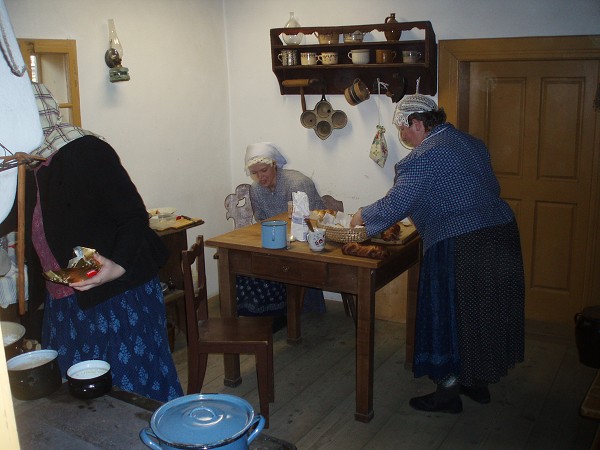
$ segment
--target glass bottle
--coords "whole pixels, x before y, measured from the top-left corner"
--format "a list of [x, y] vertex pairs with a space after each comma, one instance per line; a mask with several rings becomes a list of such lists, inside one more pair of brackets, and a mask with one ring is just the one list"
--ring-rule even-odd
[[[400, 40], [401, 30], [397, 29], [398, 30], [393, 30], [385, 31], [384, 34], [388, 42], [389, 41], [396, 41]], [[385, 20], [385, 24], [397, 24], [398, 22], [395, 18], [395, 13], [390, 13], [390, 17], [389, 15]]]
[[[302, 43], [303, 33], [300, 33], [292, 35], [283, 34], [283, 41], [288, 45], [298, 45]], [[294, 12], [290, 12], [290, 17], [284, 26], [284, 28], [297, 28], [302, 26], [300, 24], [295, 17]]]

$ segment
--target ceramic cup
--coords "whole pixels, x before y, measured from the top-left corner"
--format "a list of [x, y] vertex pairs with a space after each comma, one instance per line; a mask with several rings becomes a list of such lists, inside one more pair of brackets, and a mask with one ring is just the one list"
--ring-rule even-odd
[[309, 247], [312, 251], [322, 251], [325, 247], [325, 230], [321, 228], [315, 228], [312, 232], [308, 231], [307, 239]]
[[315, 30], [314, 35], [318, 38], [319, 44], [334, 44], [338, 43], [339, 39], [339, 35], [334, 32], [317, 33]]
[[316, 52], [302, 52], [301, 55], [301, 65], [313, 65], [317, 64], [317, 56]]
[[348, 54], [348, 56], [354, 65], [355, 64], [368, 64], [369, 62], [369, 50], [367, 49], [354, 49], [356, 50], [351, 50]]
[[322, 52], [318, 57], [318, 61], [325, 65], [330, 65], [339, 63], [338, 62], [338, 56], [337, 52]]
[[403, 51], [402, 54], [402, 59], [404, 63], [418, 63], [421, 58], [421, 52], [410, 50], [412, 51]]
[[282, 65], [286, 66], [290, 66], [297, 65], [298, 63], [298, 58], [297, 51], [295, 50], [282, 50], [281, 53], [277, 56]]
[[389, 64], [393, 62], [396, 57], [396, 52], [388, 49], [377, 49], [376, 52], [376, 63], [381, 64]]

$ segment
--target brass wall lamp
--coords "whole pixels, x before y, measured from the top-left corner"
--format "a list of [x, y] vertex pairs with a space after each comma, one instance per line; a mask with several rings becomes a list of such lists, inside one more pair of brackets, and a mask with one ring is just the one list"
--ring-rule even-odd
[[109, 47], [105, 54], [105, 62], [110, 69], [109, 72], [110, 82], [130, 81], [129, 69], [121, 64], [123, 56], [123, 48], [117, 35], [113, 19], [108, 19], [109, 43]]

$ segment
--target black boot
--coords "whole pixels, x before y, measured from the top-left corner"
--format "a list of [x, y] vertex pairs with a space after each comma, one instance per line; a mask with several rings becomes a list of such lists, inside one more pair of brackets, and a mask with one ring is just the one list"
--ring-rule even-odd
[[488, 384], [485, 382], [476, 381], [472, 386], [468, 386], [460, 385], [460, 394], [465, 395], [475, 401], [481, 404], [485, 404], [490, 403], [491, 399], [490, 393], [488, 388]]
[[456, 414], [462, 412], [462, 401], [459, 395], [460, 386], [458, 383], [450, 387], [444, 387], [439, 383], [436, 391], [427, 395], [411, 398], [408, 405], [417, 410], [431, 412], [440, 412]]

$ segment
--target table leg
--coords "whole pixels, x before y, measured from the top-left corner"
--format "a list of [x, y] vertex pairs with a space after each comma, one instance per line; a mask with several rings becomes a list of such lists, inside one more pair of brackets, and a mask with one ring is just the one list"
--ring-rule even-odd
[[374, 415], [373, 408], [374, 351], [375, 305], [375, 282], [374, 271], [367, 269], [360, 269], [358, 276], [358, 283], [359, 291], [356, 300], [357, 315], [356, 346], [356, 405], [355, 420], [362, 422], [370, 422]]
[[[227, 249], [220, 248], [218, 251], [218, 269], [220, 309], [221, 317], [233, 317], [237, 316], [236, 294], [236, 276], [230, 272], [229, 253]], [[242, 381], [240, 374], [240, 362], [238, 354], [224, 354], [224, 385], [230, 387], [238, 386]]]
[[287, 300], [287, 329], [288, 335], [287, 342], [290, 344], [296, 344], [300, 343], [302, 339], [301, 334], [301, 321], [302, 299], [306, 288], [296, 285], [286, 284]]
[[420, 269], [420, 261], [415, 264], [407, 270], [408, 283], [407, 288], [406, 323], [406, 340], [405, 363], [405, 369], [412, 369], [414, 356], [414, 345], [415, 325], [417, 304], [418, 284]]

